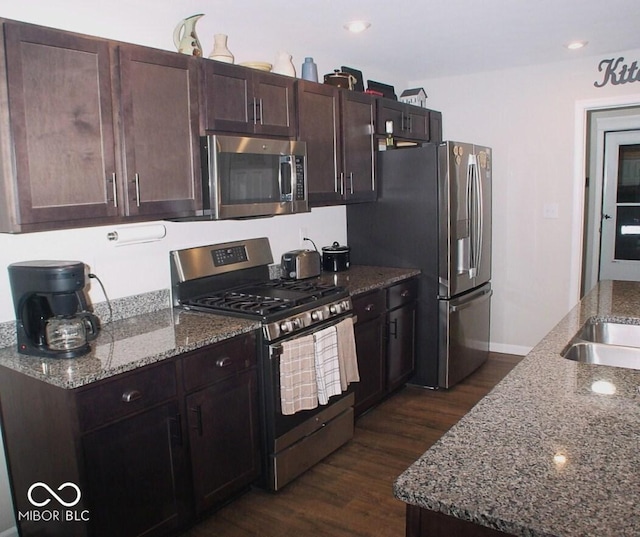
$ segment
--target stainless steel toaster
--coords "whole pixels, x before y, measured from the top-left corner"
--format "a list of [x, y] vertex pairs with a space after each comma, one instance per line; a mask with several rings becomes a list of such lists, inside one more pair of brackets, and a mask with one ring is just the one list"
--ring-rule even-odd
[[300, 249], [283, 253], [281, 260], [282, 276], [289, 279], [304, 279], [319, 276], [321, 272], [321, 256], [316, 250]]

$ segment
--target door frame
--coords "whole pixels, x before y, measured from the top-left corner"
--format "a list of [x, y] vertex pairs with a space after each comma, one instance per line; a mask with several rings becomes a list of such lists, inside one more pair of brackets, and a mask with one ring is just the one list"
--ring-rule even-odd
[[[640, 129], [640, 104], [634, 113], [620, 114], [620, 109], [606, 109], [601, 111], [612, 115], [593, 115], [591, 119], [591, 126], [587, 126], [588, 130], [586, 142], [589, 146], [585, 155], [586, 177], [589, 177], [589, 184], [585, 192], [586, 199], [584, 207], [585, 215], [583, 258], [581, 296], [594, 286], [599, 278], [600, 252], [600, 230], [601, 220], [600, 216], [603, 198], [605, 138], [607, 132], [634, 130]], [[597, 110], [588, 110], [587, 112], [597, 112]]]
[[582, 286], [587, 292], [594, 285], [592, 273], [589, 282], [585, 281], [583, 286], [582, 270], [583, 262], [583, 246], [586, 242], [585, 225], [587, 217], [585, 206], [586, 195], [585, 182], [588, 172], [587, 168], [588, 112], [600, 110], [640, 106], [640, 94], [632, 94], [623, 96], [575, 101], [574, 109], [574, 164], [572, 222], [571, 245], [570, 249], [571, 255], [569, 288], [567, 298], [567, 312], [580, 300]]

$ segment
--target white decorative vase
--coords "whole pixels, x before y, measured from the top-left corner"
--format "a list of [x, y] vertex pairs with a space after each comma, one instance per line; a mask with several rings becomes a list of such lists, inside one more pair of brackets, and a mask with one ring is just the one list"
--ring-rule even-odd
[[197, 14], [180, 21], [174, 30], [173, 37], [174, 43], [178, 51], [183, 54], [198, 56], [202, 56], [202, 48], [196, 32], [196, 23], [205, 14]]
[[292, 56], [285, 52], [279, 52], [275, 61], [272, 72], [288, 76], [295, 77], [296, 73], [295, 67], [292, 61]]
[[214, 46], [209, 56], [210, 59], [222, 62], [229, 63], [234, 63], [234, 56], [230, 51], [227, 46], [227, 42], [228, 36], [224, 34], [214, 34]]

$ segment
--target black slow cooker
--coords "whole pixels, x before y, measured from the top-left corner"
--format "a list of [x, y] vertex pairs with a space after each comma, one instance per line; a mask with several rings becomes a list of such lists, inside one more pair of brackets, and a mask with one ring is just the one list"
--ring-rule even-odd
[[337, 272], [347, 270], [350, 265], [350, 247], [341, 245], [337, 242], [333, 242], [331, 246], [322, 247], [322, 266], [324, 271], [329, 272]]

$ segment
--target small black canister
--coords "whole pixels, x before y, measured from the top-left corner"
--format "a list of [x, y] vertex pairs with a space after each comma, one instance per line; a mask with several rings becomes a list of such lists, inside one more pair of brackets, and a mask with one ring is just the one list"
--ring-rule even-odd
[[327, 272], [340, 272], [348, 269], [350, 265], [350, 247], [341, 245], [337, 242], [333, 242], [331, 246], [322, 247], [322, 260], [323, 270]]

